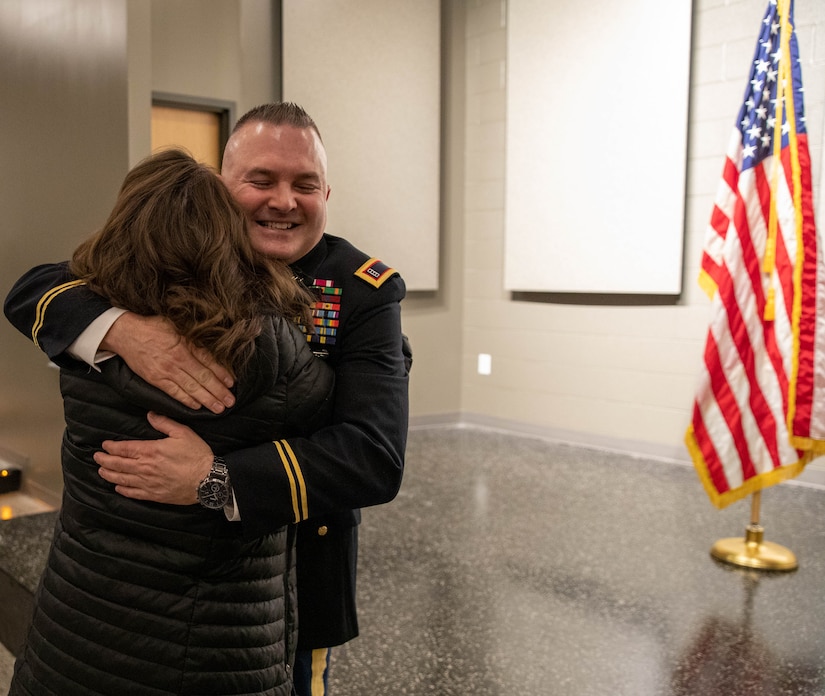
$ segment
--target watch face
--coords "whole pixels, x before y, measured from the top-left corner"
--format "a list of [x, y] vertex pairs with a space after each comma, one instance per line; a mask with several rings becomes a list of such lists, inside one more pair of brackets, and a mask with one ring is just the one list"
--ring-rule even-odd
[[228, 501], [229, 495], [228, 487], [225, 482], [218, 479], [208, 479], [201, 484], [199, 491], [199, 501], [205, 507], [212, 509], [216, 509], [223, 508]]

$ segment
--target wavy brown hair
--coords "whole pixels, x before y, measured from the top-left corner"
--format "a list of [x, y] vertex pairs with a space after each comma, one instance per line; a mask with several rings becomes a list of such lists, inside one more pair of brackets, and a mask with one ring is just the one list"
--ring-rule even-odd
[[210, 352], [218, 362], [238, 375], [255, 351], [254, 341], [261, 331], [265, 314], [279, 314], [311, 326], [308, 309], [312, 299], [281, 260], [269, 259], [252, 248], [246, 230], [244, 215], [214, 171], [180, 150], [170, 148], [147, 158], [128, 172], [106, 225], [77, 248], [69, 265], [74, 276], [86, 281], [89, 288], [110, 300], [113, 305], [143, 315], [161, 315], [170, 321], [181, 336]]

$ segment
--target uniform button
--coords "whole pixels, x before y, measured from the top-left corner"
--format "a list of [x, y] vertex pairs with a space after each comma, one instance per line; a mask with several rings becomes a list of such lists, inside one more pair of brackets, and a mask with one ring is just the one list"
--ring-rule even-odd
[[328, 530], [327, 526], [323, 525], [318, 528], [318, 535], [320, 536], [324, 536], [327, 534]]

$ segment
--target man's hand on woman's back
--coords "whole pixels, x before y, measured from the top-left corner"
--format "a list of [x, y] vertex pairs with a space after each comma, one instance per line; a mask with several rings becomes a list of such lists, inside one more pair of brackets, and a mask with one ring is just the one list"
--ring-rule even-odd
[[185, 405], [196, 410], [204, 406], [215, 413], [220, 413], [234, 404], [234, 397], [229, 389], [233, 383], [233, 377], [227, 370], [215, 362], [209, 353], [190, 344], [176, 333], [170, 322], [160, 317], [146, 317], [127, 311], [116, 320], [104, 338], [100, 348], [119, 355], [133, 371], [143, 379]]

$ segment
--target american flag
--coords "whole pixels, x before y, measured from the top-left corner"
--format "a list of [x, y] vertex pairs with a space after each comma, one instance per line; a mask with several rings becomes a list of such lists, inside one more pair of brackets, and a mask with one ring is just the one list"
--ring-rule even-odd
[[700, 478], [712, 502], [720, 508], [757, 491], [798, 475], [812, 458], [825, 452], [825, 271], [813, 215], [811, 168], [804, 118], [800, 61], [793, 26], [793, 0], [771, 0], [763, 21], [742, 106], [734, 128], [705, 242], [699, 282], [712, 299], [712, 317], [691, 421], [685, 439]]

